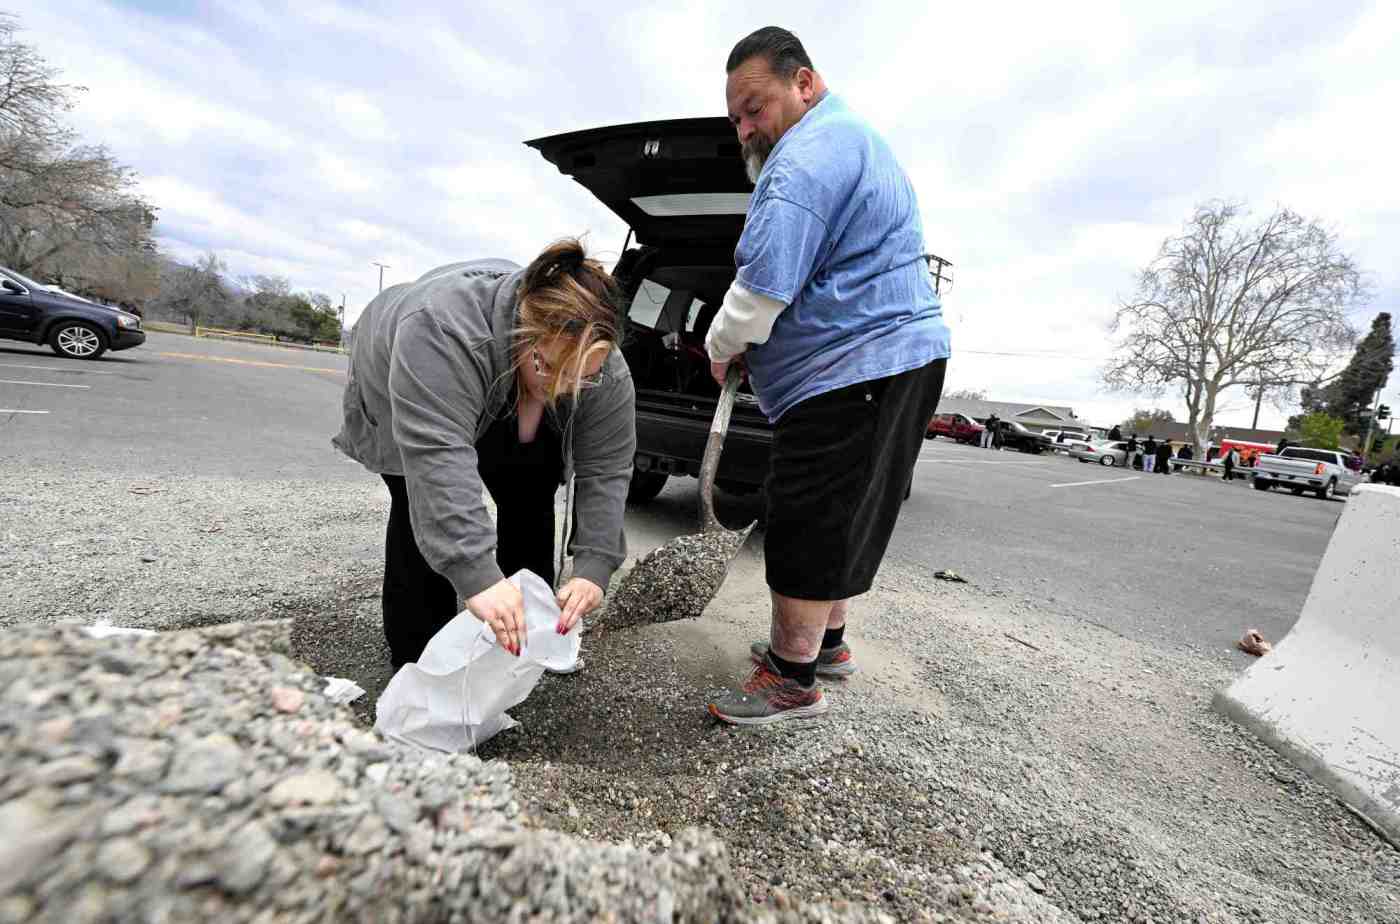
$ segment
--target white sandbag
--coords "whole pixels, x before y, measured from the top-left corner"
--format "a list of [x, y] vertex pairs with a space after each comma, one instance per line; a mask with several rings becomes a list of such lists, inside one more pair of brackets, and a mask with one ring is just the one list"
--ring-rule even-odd
[[499, 647], [490, 628], [466, 610], [460, 613], [431, 639], [417, 663], [403, 665], [376, 702], [376, 729], [386, 737], [434, 751], [449, 752], [471, 750], [494, 735], [517, 724], [505, 712], [528, 697], [545, 670], [566, 671], [574, 666], [579, 652], [581, 621], [564, 637], [555, 632], [561, 614], [552, 587], [536, 574], [522, 569], [509, 579], [523, 594], [527, 635], [519, 658]]

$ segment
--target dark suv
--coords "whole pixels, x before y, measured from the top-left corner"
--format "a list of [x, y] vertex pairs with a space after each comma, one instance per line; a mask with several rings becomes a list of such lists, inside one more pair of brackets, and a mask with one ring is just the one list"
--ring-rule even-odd
[[145, 334], [137, 315], [52, 290], [22, 275], [0, 267], [0, 338], [50, 345], [57, 355], [81, 359], [96, 359], [108, 350], [121, 350], [144, 344]]
[[[563, 173], [571, 176], [626, 222], [630, 230], [614, 272], [628, 305], [624, 350], [637, 390], [637, 452], [629, 501], [644, 502], [657, 496], [671, 475], [697, 476], [719, 390], [712, 378], [704, 345], [706, 333], [735, 274], [734, 256], [753, 187], [746, 177], [734, 129], [724, 117], [645, 122], [579, 131], [526, 142]], [[768, 471], [772, 429], [747, 384], [738, 393], [716, 482], [734, 494], [759, 491]], [[950, 264], [933, 256], [940, 271]]]

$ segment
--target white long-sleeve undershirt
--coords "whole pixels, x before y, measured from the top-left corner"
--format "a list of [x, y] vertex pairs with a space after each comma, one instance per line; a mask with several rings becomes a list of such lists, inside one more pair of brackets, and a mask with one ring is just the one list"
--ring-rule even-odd
[[706, 351], [713, 362], [725, 362], [744, 352], [750, 344], [762, 344], [767, 341], [778, 315], [787, 307], [783, 302], [748, 290], [735, 280], [726, 292], [721, 307], [712, 322], [706, 337]]

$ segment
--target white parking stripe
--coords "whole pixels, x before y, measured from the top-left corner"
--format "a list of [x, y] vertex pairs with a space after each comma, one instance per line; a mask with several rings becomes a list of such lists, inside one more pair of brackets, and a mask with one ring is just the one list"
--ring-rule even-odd
[[0, 379], [0, 384], [9, 384], [52, 387], [58, 387], [74, 389], [88, 389], [92, 386], [82, 385], [77, 385], [19, 380], [10, 380]]
[[0, 367], [29, 369], [69, 374], [92, 375], [115, 375], [115, 372], [62, 367], [55, 365], [46, 366], [14, 363], [0, 363]]
[[20, 414], [41, 415], [51, 413], [47, 410], [6, 409], [0, 408], [0, 414]]
[[1136, 480], [1143, 476], [1131, 476], [1126, 477], [1086, 481], [1078, 482], [1054, 484], [1049, 487], [1056, 488], [1080, 486], [1115, 483]]
[[978, 464], [1001, 465], [1005, 464], [1038, 465], [1045, 464], [1045, 461], [1031, 460], [987, 460], [953, 459], [938, 458], [921, 455], [919, 460], [923, 461], [950, 464]]

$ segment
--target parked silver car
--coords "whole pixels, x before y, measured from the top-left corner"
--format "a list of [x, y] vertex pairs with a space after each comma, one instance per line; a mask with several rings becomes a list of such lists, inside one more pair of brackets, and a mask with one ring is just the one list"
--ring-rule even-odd
[[1094, 441], [1087, 432], [1075, 430], [1044, 430], [1041, 434], [1051, 441], [1051, 451], [1071, 453], [1073, 449], [1085, 447], [1091, 445]]
[[1070, 455], [1085, 463], [1096, 462], [1105, 466], [1126, 466], [1127, 443], [1123, 441], [1111, 441], [1103, 440], [1087, 444], [1075, 443], [1069, 451]]

